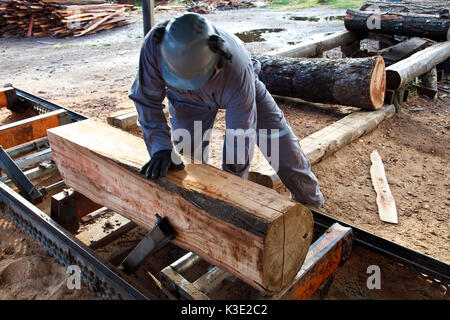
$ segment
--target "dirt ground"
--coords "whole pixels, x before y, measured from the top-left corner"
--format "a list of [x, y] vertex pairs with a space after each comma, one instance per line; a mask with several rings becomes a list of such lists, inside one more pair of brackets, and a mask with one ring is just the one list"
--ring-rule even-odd
[[[332, 156], [313, 166], [313, 171], [318, 177], [326, 202], [327, 213], [363, 229], [443, 261], [450, 263], [449, 177], [449, 118], [450, 94], [440, 93], [436, 102], [417, 95], [411, 96], [401, 112], [380, 125], [376, 131], [361, 138]], [[0, 39], [0, 63], [4, 82], [89, 116], [103, 120], [110, 114], [134, 106], [127, 96], [137, 70], [142, 26], [139, 14], [132, 13], [131, 18], [137, 22], [125, 27], [78, 39]], [[55, 263], [35, 242], [0, 215], [0, 299], [96, 299], [87, 289], [72, 291], [65, 286], [66, 276], [64, 268]], [[337, 273], [328, 293], [314, 298], [337, 299], [448, 299], [447, 287], [371, 252], [357, 248], [343, 267]], [[207, 14], [208, 19], [232, 32], [251, 32], [264, 28], [285, 29], [277, 32], [262, 33], [263, 41], [249, 42], [247, 46], [251, 52], [264, 52], [300, 41], [316, 33], [329, 32], [344, 29], [339, 21], [313, 22], [288, 19], [293, 16], [341, 15], [343, 10], [321, 7], [291, 12], [278, 12], [267, 9], [247, 9]], [[399, 225], [392, 225], [380, 222], [375, 201], [376, 197], [370, 178], [370, 153], [375, 149], [379, 151], [384, 163], [387, 177], [398, 208]], [[337, 107], [335, 113], [280, 101], [279, 104], [297, 136], [301, 139], [345, 116], [345, 110]], [[145, 232], [139, 228], [117, 240], [110, 246], [97, 250], [102, 257], [107, 257], [116, 249], [136, 242]], [[223, 113], [219, 113], [211, 155], [212, 165], [220, 165], [221, 146], [220, 133], [224, 128]], [[382, 290], [370, 290], [366, 288], [367, 267], [374, 264], [381, 266]], [[31, 115], [15, 115], [3, 109], [0, 113], [0, 124], [6, 124]], [[158, 22], [180, 12], [162, 12], [155, 15]], [[151, 283], [143, 268], [137, 279]]]

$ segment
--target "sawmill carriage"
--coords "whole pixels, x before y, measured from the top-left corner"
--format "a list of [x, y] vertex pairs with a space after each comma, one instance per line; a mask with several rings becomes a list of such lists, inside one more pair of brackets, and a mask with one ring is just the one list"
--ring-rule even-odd
[[[81, 265], [83, 280], [104, 298], [146, 299], [155, 295], [133, 278], [143, 264], [149, 264], [150, 258], [166, 254], [151, 276], [168, 298], [205, 299], [229, 298], [236, 299], [307, 299], [327, 288], [335, 272], [352, 252], [352, 246], [361, 246], [406, 264], [445, 283], [449, 282], [450, 268], [447, 264], [333, 218], [320, 210], [308, 208], [285, 197], [286, 189], [268, 163], [263, 162], [249, 174], [249, 182], [206, 165], [188, 165], [185, 171], [170, 173], [158, 182], [150, 182], [139, 176], [138, 169], [146, 160], [147, 154], [142, 140], [123, 131], [136, 126], [136, 111], [121, 112], [108, 118], [109, 125], [99, 122], [13, 87], [7, 87], [0, 91], [0, 106], [19, 113], [32, 107], [41, 115], [0, 127], [0, 167], [5, 174], [0, 179], [0, 210], [37, 241], [63, 265]], [[401, 7], [381, 1], [369, 1], [359, 10], [349, 10], [345, 20], [346, 30], [254, 57], [262, 63], [260, 77], [271, 93], [281, 99], [301, 99], [320, 104], [336, 104], [356, 107], [361, 109], [300, 141], [301, 146], [313, 165], [365, 134], [376, 129], [379, 123], [401, 111], [401, 105], [408, 97], [408, 83], [419, 77], [423, 82], [412, 84], [433, 99], [438, 91], [437, 82], [447, 74], [450, 52], [449, 30], [450, 22], [440, 1], [428, 6], [418, 6], [412, 2]], [[121, 222], [108, 233], [86, 244], [73, 235], [84, 221], [95, 219], [106, 210], [112, 210]], [[116, 253], [107, 261], [98, 257], [94, 249], [107, 245], [138, 226], [149, 231], [136, 245]], [[399, 19], [404, 27], [392, 33], [384, 29], [367, 30], [362, 27], [373, 14], [382, 20]], [[152, 23], [152, 8], [144, 7], [144, 27], [146, 32]], [[359, 44], [364, 41], [373, 41], [381, 45], [374, 50], [364, 52]], [[333, 59], [323, 58], [325, 53], [336, 48], [342, 52], [342, 58]], [[52, 183], [43, 188], [37, 188], [33, 181], [50, 176]], [[46, 194], [51, 201], [45, 213], [35, 206], [44, 200]], [[425, 27], [417, 34], [411, 32], [417, 22]], [[432, 16], [430, 27], [420, 22], [426, 16]], [[147, 207], [140, 206], [136, 197], [146, 198]], [[207, 182], [210, 176], [215, 177], [213, 185]], [[383, 11], [372, 11], [375, 5]]]

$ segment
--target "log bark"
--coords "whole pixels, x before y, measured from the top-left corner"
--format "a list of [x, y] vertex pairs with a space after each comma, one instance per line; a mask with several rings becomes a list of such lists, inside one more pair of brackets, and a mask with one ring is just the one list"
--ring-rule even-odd
[[349, 9], [345, 18], [345, 26], [347, 30], [360, 34], [367, 34], [368, 32], [381, 33], [391, 35], [399, 35], [413, 37], [421, 37], [441, 41], [445, 41], [450, 39], [450, 19], [442, 19], [436, 16], [430, 15], [416, 15], [404, 13], [389, 13], [377, 14], [373, 12]]
[[414, 54], [408, 58], [394, 64], [386, 68], [387, 89], [396, 90], [402, 87], [415, 78], [431, 70], [435, 66], [450, 57], [450, 41], [445, 41], [447, 42], [438, 43]]
[[330, 50], [336, 47], [348, 45], [359, 41], [360, 37], [356, 34], [345, 30], [345, 31], [338, 32], [328, 35], [315, 36], [314, 39], [304, 41], [297, 45], [291, 46], [274, 51], [267, 53], [272, 56], [283, 57], [320, 57], [323, 52]]
[[277, 292], [290, 283], [302, 265], [311, 242], [313, 227], [312, 213], [304, 206], [280, 195], [274, 191], [205, 164], [198, 165], [187, 164], [185, 170], [169, 172], [166, 177], [153, 182], [138, 175], [138, 170], [148, 159], [148, 152], [142, 139], [98, 121], [86, 120], [49, 130], [48, 135], [54, 160], [66, 184], [95, 202], [126, 217], [147, 229], [152, 228], [156, 222], [156, 213], [167, 218], [177, 232], [173, 243], [192, 251], [212, 263], [225, 268], [262, 292]]
[[382, 57], [374, 57], [358, 59], [301, 59], [281, 58], [262, 56], [255, 56], [261, 63], [261, 71], [259, 75], [260, 80], [264, 83], [271, 94], [300, 98], [312, 102], [345, 105], [358, 107], [369, 110], [375, 110], [381, 108], [384, 100], [385, 86], [385, 65]]
[[391, 1], [375, 1], [367, 1], [361, 6], [360, 10], [363, 11], [394, 12], [403, 13], [422, 14], [429, 15], [434, 15], [439, 16], [440, 11], [441, 9], [450, 7], [450, 4], [448, 0], [446, 1], [438, 0], [440, 1], [432, 1], [432, 0], [416, 2], [412, 1], [393, 2]]

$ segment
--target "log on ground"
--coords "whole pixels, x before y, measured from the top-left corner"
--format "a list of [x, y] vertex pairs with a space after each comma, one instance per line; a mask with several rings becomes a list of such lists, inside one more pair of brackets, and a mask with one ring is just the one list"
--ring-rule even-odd
[[156, 224], [156, 213], [167, 218], [178, 234], [173, 243], [194, 252], [210, 262], [226, 269], [261, 291], [269, 293], [279, 291], [293, 280], [304, 260], [312, 239], [313, 223], [311, 212], [304, 206], [280, 195], [274, 191], [205, 164], [187, 164], [185, 170], [169, 172], [166, 177], [153, 181], [148, 180], [138, 174], [139, 168], [149, 159], [144, 140], [98, 121], [85, 120], [80, 122], [49, 130], [48, 135], [54, 160], [67, 185], [99, 204], [109, 208], [149, 230]]
[[308, 58], [300, 59], [260, 56], [253, 57], [261, 62], [260, 80], [264, 83], [271, 94], [298, 98], [313, 102], [351, 106], [357, 107], [369, 110], [376, 110], [383, 106], [386, 82], [385, 66], [383, 58], [379, 56], [367, 58], [353, 59], [334, 59]]
[[392, 35], [398, 35], [412, 37], [421, 37], [441, 41], [450, 40], [450, 19], [443, 19], [437, 16], [431, 15], [416, 15], [404, 13], [383, 13], [378, 14], [374, 12], [348, 9], [344, 22], [347, 30], [360, 34], [366, 34], [370, 32]]
[[310, 40], [303, 41], [299, 44], [291, 46], [274, 51], [268, 53], [269, 55], [281, 57], [320, 57], [323, 52], [330, 50], [336, 47], [349, 45], [355, 42], [359, 41], [360, 37], [356, 34], [346, 30], [334, 33], [330, 35], [314, 36], [314, 38]]
[[404, 86], [415, 78], [429, 71], [438, 64], [444, 61], [450, 57], [450, 41], [445, 41], [447, 42], [438, 43], [431, 46], [414, 54], [408, 58], [391, 65], [386, 68], [386, 85], [388, 89], [396, 90]]
[[442, 1], [444, 0], [432, 0], [416, 2], [410, 1], [395, 2], [391, 1], [377, 1], [371, 0], [365, 2], [360, 9], [362, 11], [393, 12], [435, 15], [439, 16], [442, 9], [450, 7], [450, 4], [448, 0]]

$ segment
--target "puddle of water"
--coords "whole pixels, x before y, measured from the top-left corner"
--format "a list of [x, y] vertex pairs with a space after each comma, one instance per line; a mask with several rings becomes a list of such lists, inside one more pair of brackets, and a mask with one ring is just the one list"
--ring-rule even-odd
[[340, 21], [344, 21], [345, 17], [344, 15], [337, 15], [333, 16], [318, 17], [314, 16], [291, 16], [283, 17], [289, 20], [302, 21], [317, 22], [321, 22]]
[[276, 33], [281, 32], [286, 30], [287, 29], [279, 28], [263, 28], [261, 29], [256, 29], [243, 32], [235, 33], [236, 36], [244, 42], [246, 43], [257, 42], [261, 42], [265, 41], [264, 37], [262, 37], [263, 34], [268, 33]]

